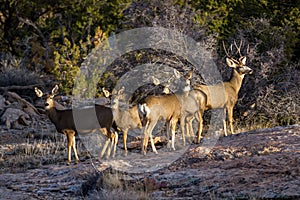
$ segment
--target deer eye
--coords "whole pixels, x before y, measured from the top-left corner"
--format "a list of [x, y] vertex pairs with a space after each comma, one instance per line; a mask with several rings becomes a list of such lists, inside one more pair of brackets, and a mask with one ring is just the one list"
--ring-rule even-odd
[[238, 72], [242, 72], [243, 67], [236, 67], [236, 69]]
[[238, 73], [243, 74], [245, 73], [245, 68], [243, 67], [238, 67], [237, 69]]

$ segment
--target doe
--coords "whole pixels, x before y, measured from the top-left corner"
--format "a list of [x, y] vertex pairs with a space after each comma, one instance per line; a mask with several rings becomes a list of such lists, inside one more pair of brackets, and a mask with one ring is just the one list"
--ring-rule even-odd
[[[68, 158], [67, 164], [71, 162], [71, 149], [73, 149], [75, 155], [76, 163], [79, 161], [76, 148], [75, 137], [78, 133], [88, 133], [92, 132], [96, 130], [100, 130], [104, 135], [108, 137], [105, 143], [101, 152], [100, 157], [103, 157], [108, 146], [109, 142], [112, 142], [108, 150], [106, 157], [110, 157], [111, 149], [113, 146], [113, 156], [115, 155], [117, 142], [118, 142], [118, 134], [111, 131], [113, 120], [113, 116], [111, 108], [106, 107], [101, 105], [95, 105], [95, 108], [91, 107], [91, 108], [78, 109], [72, 110], [73, 109], [58, 110], [55, 106], [54, 96], [58, 93], [58, 84], [52, 89], [51, 94], [45, 94], [39, 89], [35, 87], [35, 92], [38, 97], [42, 97], [45, 96], [45, 106], [46, 114], [55, 126], [58, 132], [62, 133], [67, 136]], [[79, 129], [75, 124], [73, 116], [73, 112], [76, 112], [81, 118]], [[96, 118], [91, 114], [96, 113]]]

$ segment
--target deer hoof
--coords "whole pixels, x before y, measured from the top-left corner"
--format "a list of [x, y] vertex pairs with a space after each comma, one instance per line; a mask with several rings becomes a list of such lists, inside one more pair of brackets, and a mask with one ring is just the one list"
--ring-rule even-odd
[[198, 137], [200, 138], [195, 138], [194, 141], [195, 144], [200, 144], [201, 142], [202, 137]]

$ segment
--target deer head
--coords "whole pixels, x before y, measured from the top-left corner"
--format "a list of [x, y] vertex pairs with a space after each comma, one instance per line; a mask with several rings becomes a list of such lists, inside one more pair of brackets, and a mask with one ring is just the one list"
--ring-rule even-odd
[[228, 66], [234, 68], [241, 76], [247, 74], [252, 74], [253, 72], [253, 71], [250, 67], [246, 66], [246, 56], [241, 56], [243, 57], [240, 57], [238, 61], [232, 58], [226, 58], [226, 62]]
[[[238, 60], [232, 58], [234, 57], [232, 55], [231, 57], [225, 47], [224, 42], [223, 43], [223, 47], [225, 52], [227, 56], [226, 61], [227, 65], [232, 68], [242, 77], [246, 74], [252, 74], [253, 72], [253, 71], [250, 67], [246, 66], [246, 62], [247, 58], [241, 54], [241, 48], [243, 44], [243, 42], [241, 39], [239, 46], [237, 45], [236, 41], [234, 41], [234, 45], [237, 50], [236, 53], [240, 54], [238, 55], [240, 56]], [[232, 51], [232, 47], [233, 45], [231, 43], [230, 47], [230, 51]], [[249, 46], [248, 44], [247, 52], [248, 52]]]
[[35, 88], [36, 95], [39, 97], [45, 97], [45, 109], [48, 110], [54, 107], [55, 107], [55, 101], [53, 99], [58, 92], [58, 85], [54, 85], [56, 86], [52, 89], [51, 94], [44, 94], [41, 90], [36, 87]]

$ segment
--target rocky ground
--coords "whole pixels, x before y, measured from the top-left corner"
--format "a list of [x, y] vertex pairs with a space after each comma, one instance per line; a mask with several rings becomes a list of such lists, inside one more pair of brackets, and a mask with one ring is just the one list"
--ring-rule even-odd
[[[36, 165], [32, 167], [17, 165], [3, 165], [11, 157], [19, 158], [16, 154], [10, 155], [8, 146], [3, 143], [9, 143], [8, 131], [1, 130], [1, 162], [0, 187], [0, 199], [263, 199], [300, 199], [300, 125], [284, 127], [278, 127], [247, 132], [220, 138], [211, 150], [206, 151], [204, 146], [193, 144], [175, 161], [155, 171], [141, 173], [119, 172], [109, 166], [107, 161], [100, 161], [85, 158], [78, 164], [65, 165], [64, 159], [58, 159], [50, 163]], [[151, 163], [151, 157], [162, 157], [164, 153], [159, 150], [160, 154], [156, 155], [149, 152], [147, 157]], [[117, 157], [114, 161], [115, 165], [120, 161]]]

